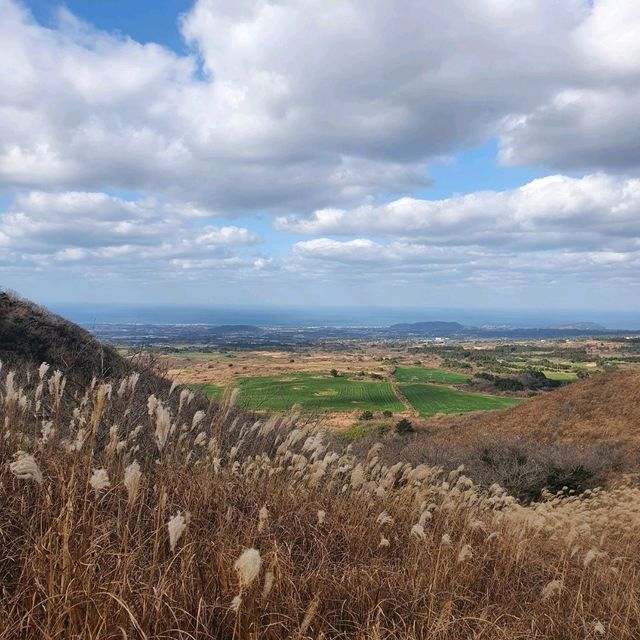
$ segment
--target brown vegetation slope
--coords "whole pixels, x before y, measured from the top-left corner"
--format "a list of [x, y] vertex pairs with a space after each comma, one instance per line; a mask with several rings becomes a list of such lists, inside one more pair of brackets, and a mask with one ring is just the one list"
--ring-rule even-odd
[[[545, 490], [556, 491], [564, 487], [580, 492], [596, 486], [612, 486], [639, 471], [640, 425], [640, 372], [628, 369], [597, 375], [535, 398], [510, 409], [452, 416], [438, 416], [420, 425], [416, 433], [401, 438], [392, 436], [384, 438], [381, 456], [387, 463], [404, 462], [419, 464], [441, 465], [446, 469], [454, 469], [461, 463], [465, 465], [465, 472], [485, 488], [497, 481], [521, 501], [538, 500]], [[356, 450], [363, 450], [371, 444], [369, 439], [354, 445]]]
[[622, 444], [640, 445], [640, 370], [625, 369], [612, 372], [599, 374], [530, 400], [522, 404], [503, 411], [490, 412], [462, 418], [458, 417], [442, 421], [442, 427], [451, 431], [516, 435], [531, 438], [542, 442], [563, 441], [587, 445], [607, 441], [615, 441]]
[[124, 374], [128, 369], [127, 363], [111, 348], [100, 343], [85, 330], [37, 305], [14, 294], [0, 291], [0, 359], [8, 366], [38, 365], [43, 362], [47, 362], [55, 369], [59, 369], [67, 378], [69, 383], [86, 384], [94, 376], [111, 376]]
[[[55, 373], [2, 369], [0, 379], [0, 640], [111, 639], [249, 640], [314, 639], [395, 640], [554, 640], [637, 639], [640, 626], [640, 489], [630, 486], [578, 495], [545, 495], [540, 503], [523, 507], [497, 485], [485, 491], [458, 469], [446, 475], [440, 468], [383, 463], [379, 443], [361, 456], [331, 451], [325, 432], [287, 417], [262, 421], [230, 414], [229, 407], [213, 405], [198, 410], [188, 393], [165, 388], [160, 395], [148, 397], [134, 377], [93, 385], [72, 396]], [[21, 381], [43, 378], [36, 388]]]
[[[189, 392], [162, 384], [151, 394], [136, 373], [71, 391], [57, 372], [36, 366], [43, 357], [74, 372], [89, 372], [91, 347], [73, 339], [79, 329], [22, 304], [5, 317], [5, 355], [14, 362], [34, 360], [36, 367], [2, 367], [0, 379], [0, 640], [78, 638], [282, 639], [293, 638], [490, 640], [617, 638], [635, 640], [640, 623], [640, 491], [631, 485], [577, 495], [544, 493], [539, 503], [524, 507], [497, 485], [485, 490], [458, 469], [447, 473], [436, 467], [384, 463], [379, 442], [361, 455], [332, 449], [326, 433], [311, 424], [297, 424], [292, 416], [262, 420], [233, 410], [230, 405], [204, 404]], [[68, 354], [78, 353], [82, 368], [74, 368]], [[50, 332], [54, 345], [45, 342], [42, 332]]]

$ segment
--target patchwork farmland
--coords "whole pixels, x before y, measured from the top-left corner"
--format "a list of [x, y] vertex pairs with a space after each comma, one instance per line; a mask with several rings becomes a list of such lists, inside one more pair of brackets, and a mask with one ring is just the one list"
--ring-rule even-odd
[[[471, 380], [468, 376], [444, 369], [417, 367], [404, 367], [397, 369], [394, 376], [400, 393], [396, 396], [392, 384], [386, 380], [373, 381], [350, 375], [331, 376], [328, 372], [301, 372], [271, 376], [238, 377], [233, 385], [239, 391], [237, 405], [254, 410], [286, 411], [297, 405], [305, 412], [325, 411], [334, 412], [370, 411], [399, 413], [413, 409], [422, 417], [429, 417], [441, 413], [445, 414], [506, 408], [518, 403], [522, 399], [470, 392], [456, 389], [445, 385], [464, 384]], [[212, 399], [219, 399], [224, 391], [224, 387], [208, 384], [192, 384], [191, 388], [199, 390]]]
[[287, 349], [197, 349], [188, 345], [163, 354], [170, 378], [204, 393], [213, 401], [234, 390], [235, 404], [253, 411], [286, 412], [296, 405], [303, 414], [322, 413], [325, 426], [332, 430], [392, 428], [400, 417], [409, 418], [416, 427], [426, 426], [433, 416], [504, 409], [613, 366], [631, 367], [637, 362], [633, 344], [627, 341], [595, 341], [516, 343], [436, 344], [352, 342], [339, 341], [322, 346], [293, 346]]
[[347, 411], [360, 410], [402, 412], [405, 407], [394, 394], [391, 384], [385, 381], [364, 381], [343, 376], [333, 378], [328, 374], [324, 376], [310, 373], [301, 373], [292, 375], [238, 378], [235, 385], [240, 391], [237, 402], [240, 406], [253, 409], [287, 410], [297, 404], [305, 411], [327, 410], [332, 411]]
[[504, 409], [520, 403], [523, 399], [517, 398], [487, 395], [460, 391], [449, 387], [432, 384], [412, 383], [405, 383], [398, 385], [401, 391], [411, 405], [417, 410], [421, 417], [429, 417], [441, 413], [459, 413], [486, 410]]
[[396, 370], [395, 377], [398, 383], [429, 382], [444, 384], [465, 384], [470, 380], [470, 376], [439, 368], [429, 368], [417, 366], [413, 367], [401, 367]]

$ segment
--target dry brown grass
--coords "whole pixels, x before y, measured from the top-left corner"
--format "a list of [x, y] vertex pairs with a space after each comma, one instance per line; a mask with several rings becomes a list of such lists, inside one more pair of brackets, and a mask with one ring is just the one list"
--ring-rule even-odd
[[[196, 352], [196, 354], [164, 353], [159, 356], [167, 367], [169, 376], [183, 384], [207, 383], [222, 386], [232, 385], [239, 377], [269, 376], [278, 375], [282, 376], [295, 375], [302, 372], [310, 372], [326, 375], [333, 367], [340, 372], [355, 375], [363, 371], [367, 374], [374, 373], [388, 378], [395, 365], [383, 359], [393, 357], [395, 362], [410, 366], [415, 362], [415, 356], [407, 352], [406, 347], [393, 347], [384, 343], [369, 343], [365, 341], [345, 341], [344, 345], [350, 348], [332, 350], [311, 345], [306, 351], [257, 351], [241, 350], [230, 352], [213, 351], [206, 354]], [[422, 356], [421, 361], [424, 366], [441, 366], [441, 359], [437, 357]]]
[[482, 492], [459, 469], [444, 477], [439, 468], [383, 465], [375, 445], [364, 458], [329, 450], [319, 426], [298, 424], [292, 416], [255, 422], [233, 412], [229, 405], [202, 407], [185, 391], [150, 400], [130, 382], [97, 383], [75, 398], [65, 395], [48, 371], [40, 388], [37, 371], [0, 378], [0, 550], [0, 638], [188, 638], [531, 639], [637, 638], [640, 625], [640, 490], [630, 486], [578, 496], [549, 496], [541, 503], [524, 508], [497, 486]]
[[574, 443], [578, 446], [610, 441], [627, 444], [634, 456], [640, 446], [640, 370], [627, 368], [605, 373], [598, 373], [585, 380], [581, 380], [503, 411], [487, 412], [464, 416], [444, 416], [430, 422], [431, 426], [450, 441], [457, 439], [463, 442], [468, 438], [470, 433], [496, 433], [532, 437], [540, 441], [561, 441]]

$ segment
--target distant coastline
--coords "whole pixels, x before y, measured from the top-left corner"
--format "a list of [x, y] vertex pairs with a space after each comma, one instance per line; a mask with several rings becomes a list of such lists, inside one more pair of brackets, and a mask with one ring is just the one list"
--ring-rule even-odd
[[55, 303], [46, 305], [50, 310], [86, 327], [103, 324], [204, 325], [212, 326], [229, 325], [252, 325], [267, 328], [316, 328], [323, 327], [346, 328], [364, 327], [369, 328], [381, 328], [396, 324], [432, 321], [458, 322], [464, 325], [490, 329], [505, 328], [542, 328], [585, 323], [595, 323], [609, 330], [634, 330], [640, 327], [640, 311], [562, 310], [531, 310], [440, 308], [416, 308], [362, 307], [351, 306], [303, 308], [299, 307], [229, 306], [96, 304]]

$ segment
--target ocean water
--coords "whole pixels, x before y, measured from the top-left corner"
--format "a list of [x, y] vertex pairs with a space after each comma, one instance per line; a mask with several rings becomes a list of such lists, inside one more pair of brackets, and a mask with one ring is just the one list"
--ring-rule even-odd
[[243, 324], [267, 327], [379, 327], [397, 323], [427, 321], [457, 321], [464, 325], [481, 326], [545, 327], [553, 325], [580, 322], [595, 322], [609, 329], [640, 329], [640, 311], [564, 310], [531, 310], [438, 308], [338, 307], [312, 307], [195, 306], [105, 304], [49, 304], [50, 310], [86, 327], [98, 324], [205, 324], [213, 325]]

